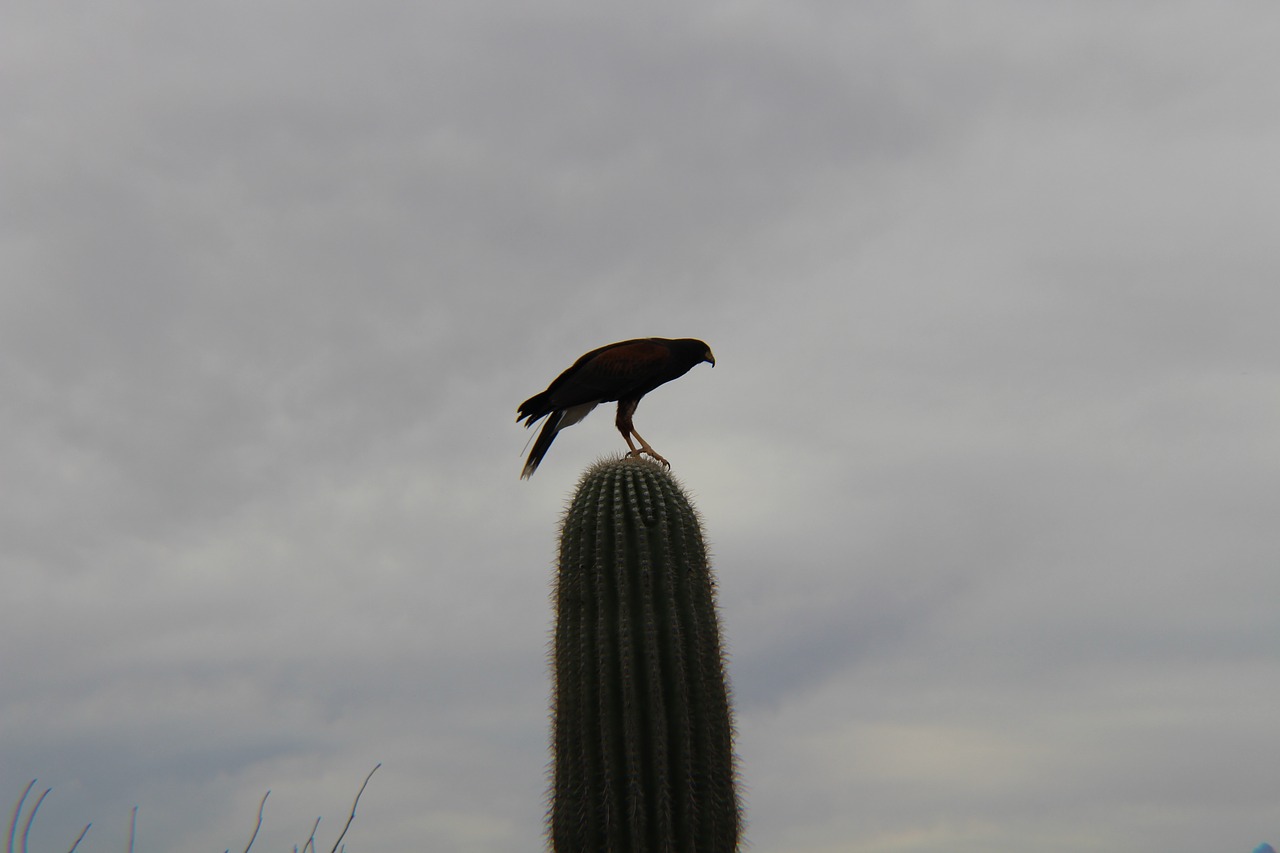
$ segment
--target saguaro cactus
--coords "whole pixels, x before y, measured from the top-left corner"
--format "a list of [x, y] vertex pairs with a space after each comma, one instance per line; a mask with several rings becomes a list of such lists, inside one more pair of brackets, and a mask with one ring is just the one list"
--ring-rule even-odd
[[712, 577], [697, 514], [679, 486], [661, 466], [646, 461], [623, 459], [600, 462], [585, 473], [563, 518], [556, 597], [553, 775], [549, 821], [552, 849], [560, 853], [721, 853], [738, 849], [741, 810], [736, 796], [730, 708]]

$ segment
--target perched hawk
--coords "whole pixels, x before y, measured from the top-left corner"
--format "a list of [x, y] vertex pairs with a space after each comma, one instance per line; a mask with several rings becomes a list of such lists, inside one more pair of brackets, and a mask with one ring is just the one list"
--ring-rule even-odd
[[668, 464], [633, 428], [632, 417], [642, 397], [659, 386], [681, 376], [703, 361], [715, 364], [714, 356], [705, 342], [694, 339], [643, 338], [614, 343], [586, 353], [552, 382], [546, 390], [519, 405], [517, 422], [523, 421], [528, 428], [542, 418], [547, 417], [522, 470], [522, 480], [532, 476], [560, 430], [579, 422], [599, 403], [618, 401], [616, 425], [630, 448], [629, 456], [647, 455], [664, 464]]

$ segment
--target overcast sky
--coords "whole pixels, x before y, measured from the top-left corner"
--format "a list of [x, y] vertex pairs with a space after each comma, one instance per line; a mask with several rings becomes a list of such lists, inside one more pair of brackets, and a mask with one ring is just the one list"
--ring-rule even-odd
[[81, 853], [125, 850], [134, 805], [139, 853], [243, 850], [264, 791], [272, 790], [255, 852], [301, 847], [318, 815], [320, 848], [332, 846], [363, 777], [380, 761], [346, 841], [350, 853], [539, 850], [548, 759], [550, 589], [558, 516], [583, 467], [624, 447], [607, 408], [561, 435], [534, 478], [524, 483], [516, 407], [589, 348], [633, 336], [703, 337], [718, 359], [645, 398], [635, 422], [696, 499], [713, 552], [730, 661], [750, 848], [759, 853], [1231, 853], [1280, 839], [1280, 10], [1274, 2], [589, 2], [322, 0], [15, 2], [0, 31], [0, 803], [52, 786], [31, 832], [31, 851], [65, 850], [91, 820]]

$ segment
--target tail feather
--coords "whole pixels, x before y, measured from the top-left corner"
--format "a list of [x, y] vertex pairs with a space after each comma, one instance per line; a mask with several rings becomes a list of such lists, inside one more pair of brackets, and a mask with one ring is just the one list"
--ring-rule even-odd
[[528, 479], [533, 475], [555, 438], [560, 428], [565, 415], [565, 411], [553, 411], [548, 416], [539, 433], [522, 471], [521, 479]]
[[536, 420], [553, 410], [548, 399], [548, 393], [544, 391], [525, 401], [518, 407], [517, 423], [524, 421], [524, 426], [531, 426]]

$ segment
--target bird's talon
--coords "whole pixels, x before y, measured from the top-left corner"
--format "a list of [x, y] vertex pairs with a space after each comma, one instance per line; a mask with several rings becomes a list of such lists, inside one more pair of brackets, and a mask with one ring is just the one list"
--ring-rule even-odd
[[624, 458], [630, 458], [641, 459], [646, 455], [655, 461], [670, 469], [670, 463], [666, 459], [650, 449], [644, 447], [631, 450], [624, 455]]
[[670, 468], [670, 463], [663, 457], [651, 450], [642, 450], [642, 452], [651, 457], [655, 461], [661, 464], [668, 469]]

